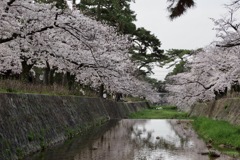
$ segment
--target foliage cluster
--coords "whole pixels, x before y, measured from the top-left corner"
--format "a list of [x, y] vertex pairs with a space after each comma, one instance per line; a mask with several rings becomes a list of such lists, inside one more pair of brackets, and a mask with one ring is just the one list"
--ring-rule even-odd
[[[18, 77], [24, 81], [32, 82], [37, 74], [35, 68], [43, 71], [42, 76], [43, 82], [47, 85], [53, 85], [53, 83], [64, 83], [68, 85], [68, 89], [72, 90], [74, 83], [78, 83], [82, 85], [90, 86], [94, 90], [99, 90], [100, 94], [104, 90], [109, 93], [120, 93], [135, 96], [141, 96], [151, 101], [158, 101], [159, 96], [150, 85], [136, 78], [134, 74], [140, 64], [132, 61], [129, 51], [133, 44], [128, 35], [117, 32], [116, 27], [112, 27], [103, 22], [99, 22], [84, 15], [78, 10], [74, 8], [73, 9], [62, 6], [56, 9], [55, 4], [36, 3], [30, 0], [23, 1], [17, 0], [5, 0], [0, 2], [1, 21], [0, 28], [1, 35], [0, 36], [0, 73], [3, 78]], [[57, 1], [58, 4], [63, 1]]]
[[152, 106], [151, 109], [147, 109], [134, 113], [130, 115], [130, 118], [135, 119], [188, 119], [188, 114], [184, 112], [179, 112], [175, 106]]
[[192, 105], [197, 102], [207, 101], [224, 97], [230, 92], [234, 91], [239, 92], [240, 76], [239, 64], [240, 56], [240, 48], [239, 28], [240, 24], [239, 18], [240, 8], [240, 1], [232, 1], [230, 4], [226, 5], [227, 13], [225, 16], [219, 19], [212, 19], [215, 25], [215, 29], [217, 32], [217, 40], [205, 47], [192, 52], [188, 58], [181, 62], [173, 72], [173, 74], [168, 76], [167, 79], [168, 84], [167, 84], [166, 88], [169, 92], [169, 95], [167, 99], [170, 104], [175, 105], [185, 111], [189, 110]]
[[194, 52], [193, 50], [179, 49], [169, 49], [171, 50], [167, 50], [165, 54], [168, 58], [167, 59], [163, 61], [165, 65], [169, 65], [168, 68], [170, 68], [174, 66], [174, 68], [172, 72], [168, 73], [167, 77], [173, 75], [177, 75], [178, 73], [182, 73], [187, 71], [188, 69], [185, 65], [189, 56], [191, 56]]
[[106, 0], [82, 0], [77, 6], [84, 14], [88, 16], [95, 17], [97, 20], [108, 24], [108, 25], [116, 27], [119, 33], [128, 34], [133, 44], [131, 48], [131, 59], [138, 63], [138, 67], [139, 71], [136, 74], [137, 76], [151, 74], [154, 63], [161, 65], [162, 61], [168, 57], [163, 54], [163, 49], [160, 49], [161, 45], [160, 40], [156, 36], [146, 29], [142, 27], [137, 28], [133, 21], [136, 21], [136, 17], [135, 12], [131, 10], [130, 6], [131, 0], [114, 0], [110, 1]]

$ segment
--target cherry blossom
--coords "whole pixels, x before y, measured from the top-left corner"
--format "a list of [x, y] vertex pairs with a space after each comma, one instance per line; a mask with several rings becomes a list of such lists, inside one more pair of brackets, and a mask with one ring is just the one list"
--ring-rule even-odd
[[217, 32], [217, 41], [213, 42], [209, 45], [193, 54], [188, 60], [184, 68], [188, 68], [186, 72], [171, 76], [168, 77], [168, 83], [167, 88], [169, 92], [169, 96], [167, 98], [169, 103], [176, 105], [180, 108], [184, 110], [190, 110], [191, 106], [198, 102], [213, 100], [226, 95], [227, 93], [232, 91], [234, 85], [240, 85], [240, 45], [239, 26], [240, 1], [232, 1], [232, 3], [226, 6], [228, 12], [220, 19], [212, 19], [215, 25], [215, 29]]
[[133, 74], [137, 68], [138, 64], [131, 61], [129, 55], [129, 49], [132, 45], [127, 35], [120, 35], [114, 28], [83, 15], [77, 10], [66, 9], [64, 10], [57, 9], [53, 4], [40, 4], [30, 0], [2, 0], [0, 3], [0, 49], [0, 71], [3, 75], [10, 71], [13, 74], [19, 74], [24, 75], [28, 74], [33, 67], [53, 69], [57, 72], [69, 73], [75, 77], [76, 82], [96, 88], [103, 84], [109, 92], [117, 92], [146, 97], [146, 99], [156, 102], [159, 98], [151, 86], [135, 78]]

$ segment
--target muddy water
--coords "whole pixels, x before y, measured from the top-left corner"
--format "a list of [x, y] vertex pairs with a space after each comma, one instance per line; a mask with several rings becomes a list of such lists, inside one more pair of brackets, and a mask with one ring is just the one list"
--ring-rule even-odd
[[[125, 119], [120, 121], [112, 121], [99, 130], [95, 131], [85, 136], [77, 137], [63, 144], [28, 158], [30, 160], [209, 160], [208, 156], [201, 155], [200, 152], [207, 150], [206, 146], [203, 141], [199, 139], [192, 129], [189, 121], [169, 120], [129, 120]], [[226, 160], [229, 158], [221, 156], [218, 160], [222, 159]]]

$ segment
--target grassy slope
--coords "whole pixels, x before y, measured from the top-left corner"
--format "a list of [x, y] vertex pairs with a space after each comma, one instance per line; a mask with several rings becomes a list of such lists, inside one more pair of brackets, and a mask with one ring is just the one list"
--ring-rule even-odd
[[[168, 106], [164, 106], [160, 107], [156, 107], [149, 109], [143, 110], [139, 112], [131, 114], [129, 117], [133, 119], [184, 119], [188, 118], [188, 114], [187, 113], [176, 111], [178, 110], [174, 107]], [[157, 108], [159, 109], [156, 109]]]
[[[238, 126], [232, 125], [225, 121], [220, 121], [214, 120], [207, 118], [199, 117], [201, 118], [196, 118], [193, 123], [193, 126], [194, 128], [201, 137], [207, 141], [211, 141], [215, 147], [222, 151], [222, 152], [239, 157], [240, 155], [239, 153], [240, 149], [240, 126]], [[223, 148], [219, 148], [221, 145], [226, 147]]]

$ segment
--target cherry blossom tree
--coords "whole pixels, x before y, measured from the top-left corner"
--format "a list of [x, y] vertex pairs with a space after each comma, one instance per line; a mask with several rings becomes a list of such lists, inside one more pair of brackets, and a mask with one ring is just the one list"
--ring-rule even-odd
[[217, 36], [219, 39], [219, 43], [216, 45], [219, 47], [231, 47], [240, 45], [240, 40], [239, 29], [240, 23], [239, 19], [240, 13], [240, 1], [238, 0], [231, 0], [233, 1], [229, 4], [225, 5], [225, 9], [226, 8], [228, 12], [220, 19], [212, 19], [216, 27], [214, 28], [217, 32]]
[[[1, 1], [1, 19], [0, 32], [2, 33], [0, 36], [0, 44], [9, 50], [10, 54], [14, 56], [14, 60], [21, 63], [23, 77], [25, 78], [28, 73], [31, 69], [34, 64], [36, 63], [43, 53], [41, 49], [40, 44], [41, 38], [37, 37], [40, 33], [52, 28], [55, 21], [55, 17], [51, 14], [57, 14], [57, 10], [50, 5], [35, 4], [34, 2], [30, 1], [22, 1], [12, 0], [10, 1]], [[8, 52], [2, 52], [2, 55], [6, 54]], [[39, 38], [39, 40], [35, 39]], [[45, 16], [50, 15], [52, 16]]]
[[154, 90], [147, 84], [136, 79], [133, 74], [137, 68], [138, 64], [132, 62], [128, 54], [131, 43], [128, 39], [128, 35], [121, 35], [113, 28], [85, 16], [77, 10], [65, 9], [64, 10], [58, 9], [51, 4], [40, 4], [30, 0], [21, 1], [19, 0], [4, 0], [0, 2], [0, 19], [2, 23], [0, 25], [0, 48], [0, 59], [1, 63], [0, 68], [1, 73], [5, 74], [10, 72], [13, 73], [20, 73], [25, 80], [33, 66], [44, 68], [48, 71], [50, 70], [71, 75], [75, 81], [85, 85], [89, 85], [93, 88], [98, 88], [103, 84], [110, 92], [118, 92], [135, 95], [141, 95], [152, 101], [157, 101], [158, 97]]
[[[230, 90], [233, 83], [234, 82], [238, 81], [239, 64], [238, 63], [240, 57], [238, 51], [239, 47], [229, 48], [230, 49], [216, 48], [214, 44], [213, 46], [206, 47], [206, 48], [192, 56], [185, 66], [191, 68], [189, 72], [180, 73], [174, 76], [170, 76], [169, 78], [172, 84], [167, 87], [173, 97], [172, 96], [170, 101], [176, 104], [182, 108], [190, 109], [189, 107], [198, 101], [205, 101], [213, 99], [220, 94], [225, 94], [226, 90]], [[173, 99], [174, 96], [177, 99]]]
[[169, 103], [174, 104], [184, 110], [189, 110], [194, 103], [199, 102], [220, 98], [225, 95], [234, 88], [232, 87], [240, 84], [240, 62], [239, 29], [239, 22], [237, 21], [239, 18], [239, 1], [233, 1], [230, 5], [226, 5], [229, 13], [222, 18], [217, 20], [213, 20], [216, 26], [218, 41], [214, 42], [208, 46], [200, 50], [199, 50], [190, 57], [185, 65], [188, 71], [172, 76], [168, 76], [168, 82], [170, 82], [167, 87], [169, 94], [168, 98]]

